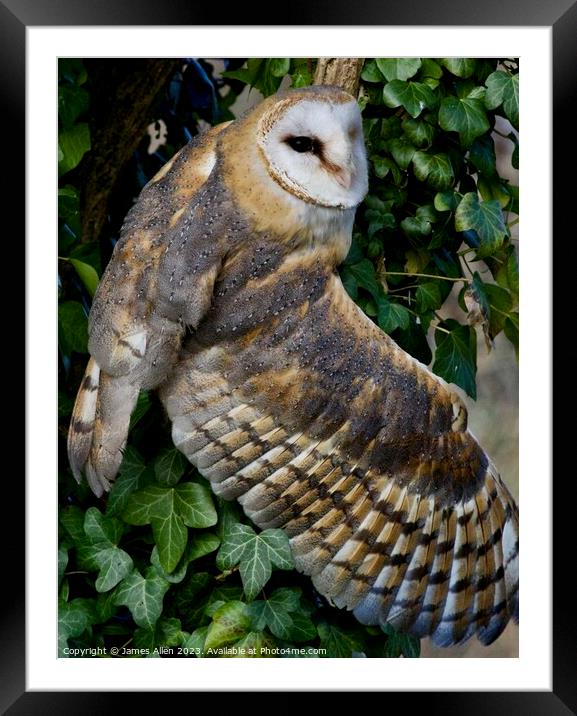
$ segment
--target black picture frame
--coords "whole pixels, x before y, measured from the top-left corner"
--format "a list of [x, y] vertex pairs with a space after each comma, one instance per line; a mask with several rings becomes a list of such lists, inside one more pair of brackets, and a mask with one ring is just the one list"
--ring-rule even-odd
[[[273, 21], [268, 8], [261, 8], [259, 2], [226, 6], [226, 25], [362, 25], [551, 26], [553, 39], [553, 83], [554, 183], [553, 200], [555, 235], [569, 239], [574, 232], [562, 232], [574, 199], [574, 180], [568, 181], [564, 175], [574, 135], [574, 116], [569, 105], [577, 93], [577, 4], [575, 0], [531, 0], [485, 0], [481, 3], [464, 3], [460, 0], [396, 0], [353, 3], [347, 0], [292, 1], [283, 17]], [[200, 6], [190, 0], [173, 0], [170, 4], [141, 0], [106, 0], [81, 5], [75, 0], [0, 0], [0, 56], [2, 123], [12, 138], [4, 144], [3, 204], [18, 224], [25, 214], [24, 185], [26, 27], [31, 26], [142, 25], [220, 25], [224, 9], [213, 2]], [[574, 483], [568, 472], [568, 486], [563, 486], [563, 475], [558, 475], [554, 491], [553, 620], [553, 688], [551, 692], [434, 692], [390, 693], [382, 695], [387, 709], [421, 707], [446, 714], [546, 714], [552, 716], [574, 713], [577, 709], [575, 642], [573, 592], [569, 583], [574, 569], [566, 567], [575, 561], [563, 555], [563, 545], [575, 545], [571, 534], [573, 501], [564, 496]], [[51, 713], [96, 714], [120, 711], [135, 694], [112, 692], [26, 692], [25, 673], [24, 540], [12, 539], [10, 549], [4, 550], [5, 571], [3, 595], [9, 599], [1, 613], [0, 632], [3, 647], [0, 653], [0, 708], [13, 716]], [[24, 513], [25, 499], [24, 480], [4, 479], [4, 505]], [[569, 431], [574, 429], [569, 421], [557, 420], [553, 445], [556, 456], [570, 442]], [[146, 693], [146, 710], [161, 706], [162, 694]], [[554, 254], [554, 271], [560, 274], [561, 249]], [[564, 321], [556, 302], [555, 323]], [[19, 245], [15, 238], [9, 239], [11, 249]], [[18, 361], [11, 361], [9, 371], [13, 372]], [[531, 568], [539, 569], [528, 557]], [[14, 328], [23, 323], [14, 319]], [[30, 407], [34, 398], [27, 395]]]

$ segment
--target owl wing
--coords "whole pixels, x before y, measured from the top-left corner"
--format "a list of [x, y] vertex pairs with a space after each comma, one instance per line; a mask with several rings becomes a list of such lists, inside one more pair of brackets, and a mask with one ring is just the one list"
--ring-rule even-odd
[[270, 334], [255, 328], [233, 344], [203, 341], [202, 325], [160, 393], [172, 421], [174, 443], [212, 484], [215, 493], [228, 499], [237, 498], [249, 518], [261, 528], [278, 527], [287, 531], [298, 570], [310, 575], [316, 588], [335, 605], [352, 610], [361, 623], [391, 625], [421, 637], [430, 635], [439, 646], [462, 642], [474, 634], [486, 645], [496, 639], [512, 616], [517, 617], [518, 512], [513, 498], [473, 436], [466, 429], [466, 409], [450, 387], [403, 351], [357, 308], [336, 276], [329, 277], [322, 298], [292, 321], [280, 318]]
[[[83, 471], [97, 496], [110, 487], [121, 461], [131, 414], [141, 389], [153, 388], [165, 378], [176, 358], [186, 326], [195, 327], [209, 306], [214, 282], [224, 252], [217, 241], [210, 241], [210, 249], [206, 250], [208, 235], [203, 242], [198, 236], [205, 224], [202, 196], [216, 161], [215, 147], [218, 134], [230, 123], [224, 123], [199, 136], [180, 151], [161, 169], [143, 190], [137, 202], [127, 216], [118, 242], [95, 295], [89, 318], [89, 351], [91, 355], [77, 397], [68, 434], [68, 455], [74, 475], [79, 481]], [[185, 276], [183, 266], [190, 268]]]

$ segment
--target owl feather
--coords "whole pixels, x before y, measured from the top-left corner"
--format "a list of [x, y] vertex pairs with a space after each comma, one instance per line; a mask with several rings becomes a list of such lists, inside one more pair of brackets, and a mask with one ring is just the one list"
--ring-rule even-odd
[[210, 482], [215, 495], [239, 501], [248, 517], [260, 528], [280, 527], [288, 534], [296, 566], [333, 605], [351, 610], [362, 624], [388, 624], [446, 647], [474, 636], [490, 644], [518, 612], [518, 509], [496, 469], [467, 428], [467, 411], [456, 391], [396, 345], [349, 299], [336, 269], [349, 250], [354, 211], [366, 191], [366, 166], [359, 110], [350, 96], [332, 87], [289, 91], [271, 98], [225, 128], [213, 130], [186, 148], [148, 184], [129, 216], [94, 301], [90, 319], [90, 360], [76, 403], [69, 435], [70, 460], [77, 478], [83, 471], [97, 495], [108, 489], [121, 461], [131, 412], [141, 388], [156, 388], [172, 422], [173, 442]]

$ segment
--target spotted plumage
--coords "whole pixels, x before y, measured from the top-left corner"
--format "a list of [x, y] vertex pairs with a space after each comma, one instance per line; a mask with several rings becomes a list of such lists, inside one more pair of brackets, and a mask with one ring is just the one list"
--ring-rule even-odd
[[141, 388], [157, 388], [172, 423], [174, 443], [210, 482], [216, 495], [239, 501], [248, 517], [261, 528], [280, 527], [288, 534], [297, 566], [334, 605], [352, 610], [363, 624], [387, 624], [448, 646], [476, 634], [484, 644], [493, 641], [517, 612], [518, 511], [497, 471], [467, 428], [467, 412], [459, 397], [447, 384], [399, 348], [349, 299], [336, 270], [348, 252], [355, 209], [367, 191], [367, 173], [360, 116], [355, 100], [335, 87], [292, 90], [268, 99], [238, 121], [213, 129], [183, 149], [148, 185], [127, 218], [121, 238], [97, 292], [90, 318], [90, 361], [77, 400], [69, 435], [69, 454], [75, 476], [84, 472], [97, 495], [108, 489], [121, 461], [131, 413]]

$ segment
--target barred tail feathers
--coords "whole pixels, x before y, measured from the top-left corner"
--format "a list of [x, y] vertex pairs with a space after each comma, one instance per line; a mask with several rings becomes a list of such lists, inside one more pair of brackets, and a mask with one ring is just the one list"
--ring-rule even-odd
[[98, 496], [109, 490], [122, 461], [122, 457], [127, 438], [130, 418], [139, 394], [139, 384], [133, 384], [128, 376], [112, 377], [101, 371], [95, 360], [90, 358], [74, 407], [68, 435], [68, 456], [74, 476], [79, 483], [83, 472], [94, 493]]
[[69, 461], [75, 479], [80, 483], [82, 478], [82, 474], [89, 455], [93, 437], [100, 373], [100, 368], [94, 359], [90, 358], [86, 368], [84, 377], [76, 397], [69, 428], [67, 445]]

